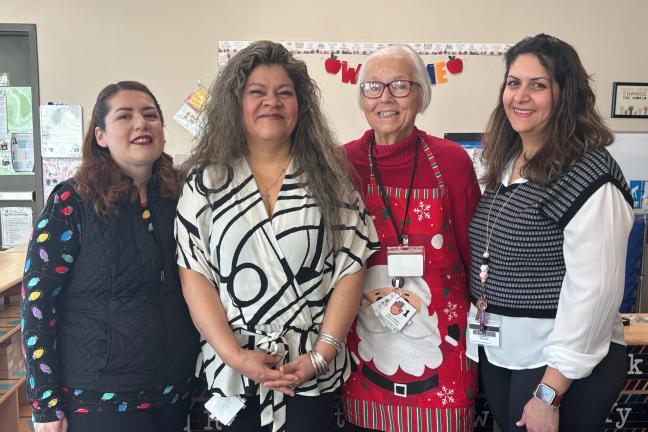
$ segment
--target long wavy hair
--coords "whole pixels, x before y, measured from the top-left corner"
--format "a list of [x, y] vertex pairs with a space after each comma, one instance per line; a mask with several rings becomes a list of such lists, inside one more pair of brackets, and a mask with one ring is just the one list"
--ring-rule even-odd
[[[119, 202], [125, 200], [134, 201], [138, 199], [138, 191], [132, 180], [124, 175], [119, 167], [112, 158], [108, 149], [101, 147], [97, 142], [95, 134], [95, 127], [105, 131], [106, 123], [106, 118], [111, 108], [111, 99], [121, 91], [136, 91], [147, 94], [153, 101], [163, 126], [164, 118], [157, 99], [145, 85], [135, 81], [122, 81], [115, 84], [110, 84], [101, 90], [96, 101], [82, 148], [82, 162], [74, 177], [76, 190], [82, 198], [90, 202], [93, 208], [98, 215], [116, 211]], [[177, 197], [179, 193], [179, 178], [178, 173], [174, 167], [171, 156], [163, 152], [159, 158], [154, 162], [151, 180], [159, 183], [161, 195], [165, 197]]]
[[207, 171], [215, 180], [222, 179], [235, 163], [246, 155], [247, 147], [242, 116], [242, 104], [243, 90], [249, 75], [258, 65], [279, 65], [284, 68], [292, 80], [296, 93], [298, 105], [298, 119], [291, 137], [291, 158], [297, 170], [305, 174], [309, 191], [321, 208], [323, 224], [335, 248], [340, 243], [336, 228], [341, 225], [340, 207], [352, 200], [352, 189], [347, 162], [327, 123], [320, 107], [320, 90], [308, 74], [305, 63], [297, 59], [281, 44], [270, 41], [256, 41], [233, 56], [224, 67], [210, 88], [205, 111], [205, 123], [196, 145], [181, 170], [185, 177], [193, 167]]
[[547, 185], [559, 177], [576, 161], [583, 157], [587, 152], [605, 147], [613, 142], [613, 134], [605, 125], [596, 107], [596, 97], [592, 87], [592, 81], [574, 48], [560, 39], [544, 34], [522, 39], [505, 53], [506, 70], [500, 91], [497, 105], [492, 113], [484, 135], [485, 149], [481, 156], [487, 170], [481, 180], [487, 189], [494, 190], [500, 182], [502, 174], [508, 165], [522, 150], [522, 143], [519, 135], [512, 127], [505, 113], [502, 98], [511, 65], [520, 55], [529, 54], [534, 55], [547, 72], [551, 81], [557, 83], [560, 90], [559, 102], [555, 105], [545, 128], [543, 145], [534, 155], [524, 162], [521, 171], [523, 177], [538, 184]]

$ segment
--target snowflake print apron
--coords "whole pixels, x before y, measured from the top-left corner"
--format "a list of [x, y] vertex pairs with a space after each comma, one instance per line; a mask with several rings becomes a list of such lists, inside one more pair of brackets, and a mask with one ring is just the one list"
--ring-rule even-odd
[[[456, 245], [451, 216], [450, 201], [435, 157], [426, 143], [422, 142], [421, 149], [437, 179], [437, 187], [411, 190], [410, 209], [406, 212], [408, 189], [382, 185], [397, 226], [407, 234], [410, 246], [424, 246], [424, 277], [405, 277], [403, 288], [393, 289], [392, 278], [387, 275], [387, 246], [398, 246], [397, 234], [381, 197], [373, 168], [370, 175], [365, 205], [373, 217], [382, 248], [368, 260], [363, 290], [363, 298], [358, 317], [349, 335], [348, 344], [352, 360], [352, 372], [343, 389], [343, 402], [346, 420], [361, 427], [386, 431], [472, 431], [473, 399], [476, 389], [476, 365], [465, 356], [465, 338], [466, 316], [469, 304], [465, 271]], [[383, 325], [373, 312], [372, 305], [394, 291], [418, 310], [401, 332], [393, 332]]]

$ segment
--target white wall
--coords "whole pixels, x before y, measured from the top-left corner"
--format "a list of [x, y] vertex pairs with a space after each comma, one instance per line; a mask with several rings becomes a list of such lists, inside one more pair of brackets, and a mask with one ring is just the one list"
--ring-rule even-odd
[[[588, 70], [595, 77], [600, 111], [609, 118], [612, 81], [648, 82], [648, 34], [645, 30], [648, 2], [641, 0], [546, 0], [542, 2], [498, 0], [441, 2], [432, 0], [392, 1], [379, 0], [367, 1], [331, 0], [323, 1], [285, 0], [274, 2], [259, 0], [219, 1], [211, 0], [108, 0], [1, 0], [0, 23], [37, 23], [41, 96], [41, 102], [53, 101], [82, 104], [87, 117], [97, 93], [107, 83], [125, 79], [140, 80], [150, 86], [159, 98], [167, 119], [167, 140], [170, 153], [186, 153], [192, 137], [172, 120], [172, 116], [199, 79], [208, 85], [218, 69], [218, 40], [246, 40], [265, 39], [299, 41], [416, 42], [470, 42], [513, 43], [527, 35], [546, 32], [572, 43], [579, 52]], [[481, 131], [495, 102], [499, 77], [503, 71], [500, 57], [488, 58], [469, 58], [463, 85], [448, 83], [434, 90], [431, 107], [419, 121], [430, 133], [441, 134], [447, 131]], [[350, 115], [336, 118], [334, 126], [341, 141], [353, 139], [367, 126], [354, 104]], [[648, 131], [648, 119], [609, 119], [609, 124], [615, 131]], [[471, 77], [481, 61], [488, 65], [483, 76]], [[338, 108], [332, 98], [325, 101], [328, 112], [335, 112]]]

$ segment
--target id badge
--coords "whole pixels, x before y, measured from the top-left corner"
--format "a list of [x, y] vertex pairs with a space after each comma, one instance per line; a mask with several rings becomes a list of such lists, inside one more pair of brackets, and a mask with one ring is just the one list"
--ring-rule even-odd
[[491, 317], [491, 315], [487, 313], [487, 317], [484, 331], [480, 331], [480, 324], [478, 320], [476, 320], [472, 313], [468, 315], [468, 329], [467, 334], [469, 343], [485, 346], [501, 347], [501, 317]]
[[371, 306], [377, 305], [374, 309], [374, 314], [378, 317], [382, 324], [393, 332], [398, 332], [410, 321], [417, 312], [415, 308], [411, 305], [401, 296], [395, 293], [393, 293]]
[[388, 276], [393, 277], [422, 277], [424, 274], [425, 251], [423, 246], [400, 246], [398, 247], [387, 247], [387, 256]]

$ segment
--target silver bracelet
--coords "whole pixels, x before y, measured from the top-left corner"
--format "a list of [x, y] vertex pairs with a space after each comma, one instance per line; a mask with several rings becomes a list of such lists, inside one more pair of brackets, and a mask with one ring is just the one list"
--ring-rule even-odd
[[321, 341], [331, 346], [335, 349], [338, 354], [344, 350], [344, 343], [338, 339], [331, 335], [326, 333], [320, 333], [317, 338], [315, 342]]
[[308, 352], [311, 362], [315, 370], [316, 377], [319, 377], [329, 372], [329, 367], [324, 358], [317, 350], [313, 349]]

